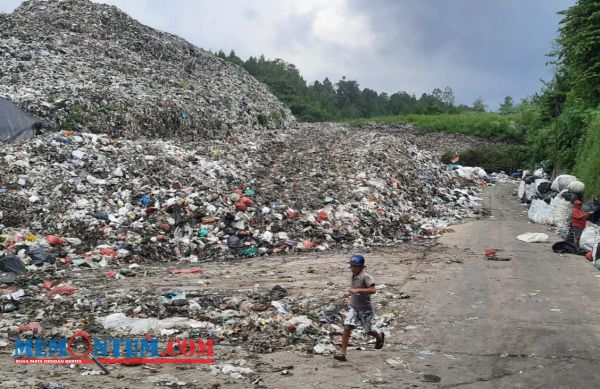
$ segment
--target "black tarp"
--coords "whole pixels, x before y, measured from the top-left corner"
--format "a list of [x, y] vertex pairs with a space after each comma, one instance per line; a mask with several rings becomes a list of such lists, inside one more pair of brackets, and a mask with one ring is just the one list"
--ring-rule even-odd
[[0, 98], [0, 143], [5, 143], [20, 140], [30, 139], [36, 135], [36, 130], [42, 127], [42, 122], [36, 117], [25, 112], [20, 109], [10, 101], [1, 97]]
[[563, 241], [553, 244], [552, 248], [555, 253], [565, 253], [579, 255], [584, 255], [588, 252], [587, 251], [576, 246], [572, 243], [567, 241]]

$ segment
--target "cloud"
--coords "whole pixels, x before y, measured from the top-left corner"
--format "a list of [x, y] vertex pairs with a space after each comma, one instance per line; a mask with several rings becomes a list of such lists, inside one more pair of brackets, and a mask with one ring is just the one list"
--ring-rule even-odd
[[[548, 0], [540, 1], [505, 0], [489, 1], [467, 0], [256, 0], [163, 0], [93, 0], [117, 6], [141, 22], [161, 30], [176, 34], [203, 48], [214, 51], [234, 49], [241, 58], [263, 54], [268, 58], [281, 58], [296, 65], [305, 79], [310, 82], [327, 77], [334, 81], [344, 76], [359, 81], [361, 86], [390, 93], [402, 90], [419, 95], [439, 87], [452, 86], [459, 103], [471, 104], [477, 97], [482, 97], [491, 108], [496, 108], [507, 94], [519, 99], [540, 89], [540, 78], [549, 78], [552, 70], [544, 66], [560, 19], [555, 13], [572, 5], [576, 0]], [[0, 0], [0, 11], [11, 11], [19, 4], [20, 0]]]
[[316, 12], [314, 21], [312, 24], [312, 32], [317, 39], [324, 43], [329, 43], [340, 46], [342, 49], [357, 50], [369, 50], [374, 45], [376, 37], [369, 24], [369, 20], [363, 16], [354, 14], [349, 10], [344, 1], [338, 1], [336, 5], [326, 7]]

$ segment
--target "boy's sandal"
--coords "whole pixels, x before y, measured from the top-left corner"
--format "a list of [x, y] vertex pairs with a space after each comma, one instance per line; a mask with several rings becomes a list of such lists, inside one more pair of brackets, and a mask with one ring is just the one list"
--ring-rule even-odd
[[346, 356], [342, 354], [337, 354], [339, 355], [334, 355], [334, 359], [335, 359], [339, 361], [346, 362], [347, 360]]

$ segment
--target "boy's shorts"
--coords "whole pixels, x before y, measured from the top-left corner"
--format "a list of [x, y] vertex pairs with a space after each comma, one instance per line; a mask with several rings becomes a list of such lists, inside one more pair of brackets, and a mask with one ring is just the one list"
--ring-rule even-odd
[[372, 327], [371, 323], [373, 318], [373, 309], [357, 310], [351, 307], [347, 313], [344, 321], [344, 325], [352, 326], [353, 328], [357, 326], [357, 323], [360, 323], [367, 332], [372, 331]]

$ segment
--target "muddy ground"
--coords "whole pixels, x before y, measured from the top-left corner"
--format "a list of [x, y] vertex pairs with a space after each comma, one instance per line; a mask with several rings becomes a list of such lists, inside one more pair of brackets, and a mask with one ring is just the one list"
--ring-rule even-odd
[[[597, 365], [600, 360], [599, 273], [581, 257], [553, 254], [549, 244], [528, 244], [516, 240], [514, 236], [524, 232], [548, 232], [553, 242], [558, 239], [543, 226], [528, 224], [524, 207], [512, 195], [514, 184], [501, 184], [484, 191], [484, 206], [491, 212], [489, 217], [457, 226], [440, 240], [365, 251], [368, 268], [381, 288], [374, 298], [376, 314], [393, 318], [388, 323], [389, 336], [383, 350], [375, 350], [372, 343], [360, 336], [352, 340], [347, 363], [335, 361], [331, 355], [316, 355], [292, 343], [270, 353], [253, 353], [244, 342], [225, 339], [215, 347], [215, 364], [245, 361], [244, 365], [254, 372], [237, 380], [226, 374], [212, 374], [208, 365], [185, 365], [109, 366], [110, 375], [97, 375], [98, 368], [93, 365], [57, 366], [16, 366], [11, 358], [12, 343], [0, 351], [1, 388], [39, 387], [43, 384], [64, 384], [64, 388], [146, 388], [172, 384], [187, 388], [248, 387], [291, 388], [309, 387], [330, 388], [596, 388]], [[104, 272], [92, 270], [77, 275], [91, 288], [112, 288], [115, 293], [159, 293], [174, 289], [206, 293], [212, 289], [224, 293], [243, 295], [254, 288], [280, 285], [288, 291], [288, 297], [314, 307], [330, 302], [347, 290], [349, 273], [346, 263], [348, 253], [338, 252], [300, 256], [282, 256], [225, 263], [202, 263], [205, 273], [200, 284], [198, 275], [165, 276], [161, 269], [149, 269], [146, 276], [107, 281]], [[481, 252], [488, 248], [500, 249], [499, 256], [509, 261], [487, 261]], [[401, 293], [409, 293], [410, 299], [400, 299]]]

